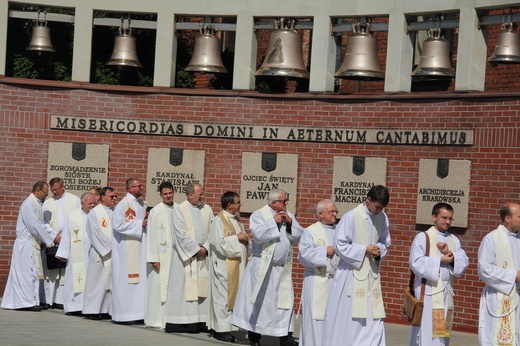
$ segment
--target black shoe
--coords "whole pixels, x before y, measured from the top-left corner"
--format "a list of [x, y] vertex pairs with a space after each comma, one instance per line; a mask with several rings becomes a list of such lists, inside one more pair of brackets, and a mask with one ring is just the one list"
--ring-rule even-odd
[[283, 346], [298, 346], [298, 342], [296, 342], [292, 335], [292, 333], [288, 333], [290, 334], [284, 337], [280, 337], [280, 345]]
[[102, 320], [109, 320], [111, 319], [111, 315], [110, 315], [107, 313], [101, 313], [100, 315]]
[[22, 311], [29, 311], [36, 312], [44, 310], [45, 309], [41, 306], [31, 306], [33, 307], [29, 307], [17, 309], [15, 310]]
[[250, 342], [250, 346], [260, 346], [262, 345], [258, 342], [252, 341]]
[[59, 309], [63, 310], [64, 306], [63, 308], [63, 304], [61, 304], [53, 303], [51, 308], [55, 309]]
[[49, 304], [41, 303], [40, 302], [40, 307], [42, 307], [42, 310], [46, 310], [50, 308], [50, 305]]
[[70, 311], [72, 312], [67, 312], [66, 315], [69, 316], [83, 316], [82, 312], [80, 311]]
[[213, 336], [214, 336], [214, 338], [220, 341], [234, 343], [236, 340], [237, 339], [228, 332], [224, 332], [218, 333], [220, 332], [215, 332]]

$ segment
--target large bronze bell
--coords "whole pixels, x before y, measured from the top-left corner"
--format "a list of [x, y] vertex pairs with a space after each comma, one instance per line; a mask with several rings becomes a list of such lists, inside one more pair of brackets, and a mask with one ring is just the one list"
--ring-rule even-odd
[[27, 51], [37, 51], [38, 53], [45, 52], [56, 52], [52, 44], [51, 40], [50, 29], [47, 25], [46, 17], [46, 13], [44, 13], [45, 16], [43, 21], [40, 20], [40, 12], [38, 12], [38, 16], [37, 25], [32, 27], [32, 34], [31, 39], [29, 44], [26, 48]]
[[266, 56], [260, 68], [256, 71], [255, 76], [277, 76], [303, 78], [309, 78], [309, 73], [305, 67], [302, 54], [302, 37], [301, 33], [294, 29], [295, 20], [288, 20], [286, 24], [285, 18], [281, 18], [280, 21], [274, 21], [275, 25], [275, 30], [270, 34]]
[[452, 69], [449, 54], [449, 42], [441, 36], [441, 29], [439, 28], [428, 29], [428, 38], [423, 41], [421, 58], [418, 65], [412, 74], [412, 77], [433, 78], [453, 78], [455, 75]]
[[115, 38], [114, 48], [111, 57], [106, 64], [110, 66], [121, 66], [136, 67], [141, 68], [142, 66], [137, 56], [136, 47], [136, 41], [135, 37], [131, 35], [130, 18], [129, 20], [128, 29], [123, 28], [123, 18], [122, 23], [119, 29], [119, 34]]
[[229, 73], [223, 64], [221, 57], [221, 41], [215, 34], [214, 27], [204, 26], [201, 30], [200, 35], [195, 40], [194, 52], [188, 65], [185, 69], [185, 71], [192, 72], [225, 73]]
[[503, 23], [501, 27], [502, 31], [498, 34], [497, 39], [497, 43], [493, 53], [488, 60], [491, 64], [492, 67], [496, 67], [500, 63], [520, 63], [520, 37], [514, 26], [512, 22]]
[[378, 52], [377, 39], [369, 33], [370, 23], [363, 24], [357, 22], [352, 25], [353, 29], [353, 34], [348, 37], [347, 42], [347, 47], [344, 59], [342, 64], [336, 73], [335, 77], [344, 79], [365, 80], [379, 80], [384, 79], [384, 74], [381, 70], [377, 56]]

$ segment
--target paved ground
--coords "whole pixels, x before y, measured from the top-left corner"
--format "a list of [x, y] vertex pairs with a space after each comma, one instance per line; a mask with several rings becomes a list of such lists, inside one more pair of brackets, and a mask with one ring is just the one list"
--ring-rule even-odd
[[[117, 325], [108, 320], [100, 321], [85, 320], [81, 317], [67, 316], [62, 311], [53, 309], [39, 312], [33, 312], [6, 310], [0, 309], [0, 345], [7, 346], [15, 345], [19, 346], [26, 345], [50, 346], [69, 345], [79, 346], [96, 345], [142, 345], [153, 344], [153, 346], [166, 345], [186, 346], [197, 345], [208, 345], [212, 344], [219, 345], [230, 344], [217, 341], [206, 334], [171, 334], [158, 330], [146, 329], [141, 325]], [[386, 323], [387, 346], [407, 346], [409, 326]], [[474, 334], [454, 332], [450, 346], [471, 346], [478, 345], [478, 336]], [[279, 346], [278, 338], [262, 337], [262, 346]], [[248, 345], [245, 333], [234, 333], [238, 338], [236, 345]], [[295, 337], [299, 336], [298, 319], [296, 325]]]

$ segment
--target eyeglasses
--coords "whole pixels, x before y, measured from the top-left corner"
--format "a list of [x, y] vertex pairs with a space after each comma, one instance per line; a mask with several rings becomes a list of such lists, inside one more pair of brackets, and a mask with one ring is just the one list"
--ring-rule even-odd
[[273, 202], [278, 202], [284, 204], [288, 204], [289, 200], [287, 199], [285, 200], [276, 200]]
[[133, 186], [129, 186], [132, 188], [138, 187], [139, 188], [143, 187], [143, 185], [135, 185]]
[[104, 196], [111, 199], [117, 199], [118, 196], [117, 195], [113, 195], [111, 196]]
[[449, 221], [453, 222], [455, 220], [451, 217], [438, 217], [442, 220], [445, 221]]
[[337, 210], [332, 210], [328, 211], [325, 211], [331, 215], [337, 214], [340, 212]]
[[236, 205], [241, 205], [241, 201], [236, 202], [230, 203]]

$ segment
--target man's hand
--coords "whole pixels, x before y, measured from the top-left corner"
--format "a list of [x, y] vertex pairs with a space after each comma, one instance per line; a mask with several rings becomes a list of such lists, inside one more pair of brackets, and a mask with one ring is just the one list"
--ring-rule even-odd
[[274, 215], [274, 220], [275, 218], [276, 223], [281, 223], [285, 220], [286, 224], [292, 224], [292, 220], [290, 216], [285, 212], [287, 211], [280, 211]]
[[520, 282], [520, 270], [517, 271], [516, 280], [518, 282]]
[[453, 254], [452, 252], [448, 250], [449, 252], [443, 256], [441, 258], [441, 263], [449, 264], [450, 263], [454, 260]]
[[57, 244], [59, 244], [61, 241], [61, 234], [58, 233], [56, 236], [55, 240], [54, 238], [54, 243]]
[[375, 258], [380, 256], [380, 250], [379, 246], [375, 245], [368, 245], [366, 248], [366, 255], [371, 258]]
[[249, 238], [247, 234], [242, 232], [240, 233], [238, 233], [237, 236], [239, 242], [245, 245], [247, 245], [249, 241]]
[[334, 247], [332, 246], [327, 246], [327, 257], [331, 258], [333, 257], [335, 253], [334, 251]]
[[160, 270], [160, 262], [151, 262], [153, 268], [158, 271]]
[[438, 250], [443, 254], [447, 254], [449, 252], [449, 248], [447, 243], [443, 242], [438, 242], [437, 245]]
[[205, 248], [201, 246], [199, 250], [196, 255], [198, 257], [202, 257], [202, 258], [208, 255], [208, 252], [206, 248], [205, 250]]
[[148, 219], [146, 218], [144, 219], [143, 219], [142, 223], [142, 227], [145, 228], [147, 227], [147, 223]]

